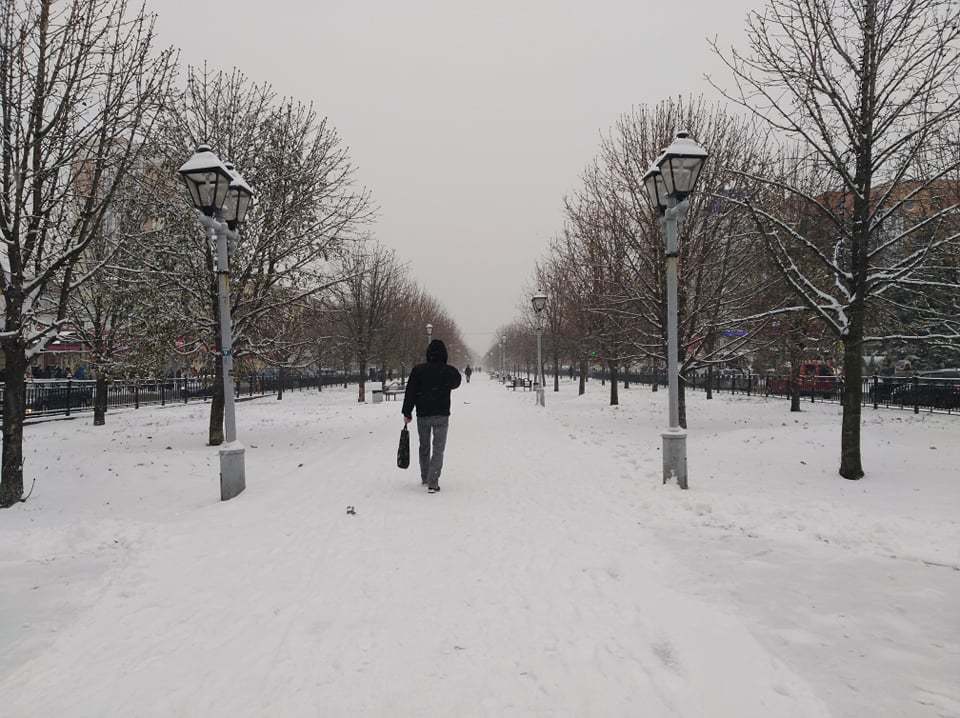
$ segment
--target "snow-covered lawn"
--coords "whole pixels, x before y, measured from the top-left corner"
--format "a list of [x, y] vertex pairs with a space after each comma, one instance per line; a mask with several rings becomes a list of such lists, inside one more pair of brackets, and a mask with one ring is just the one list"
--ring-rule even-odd
[[26, 435], [27, 476], [39, 476], [32, 500], [0, 515], [0, 716], [47, 716], [763, 716], [960, 716], [960, 418], [865, 410], [864, 440], [867, 477], [858, 483], [837, 478], [839, 407], [819, 403], [791, 416], [782, 400], [690, 396], [690, 492], [660, 484], [659, 446], [667, 393], [636, 387], [621, 391], [622, 407], [607, 407], [605, 389], [594, 381], [583, 398], [568, 383], [539, 410], [531, 393], [510, 393], [481, 374], [456, 393], [446, 463], [438, 496], [423, 492], [417, 471], [394, 468], [400, 404], [356, 405], [352, 388], [239, 404], [240, 437], [247, 446], [248, 491], [229, 503], [218, 502], [217, 452], [204, 445], [206, 406], [116, 412], [101, 429], [86, 418], [29, 426]]

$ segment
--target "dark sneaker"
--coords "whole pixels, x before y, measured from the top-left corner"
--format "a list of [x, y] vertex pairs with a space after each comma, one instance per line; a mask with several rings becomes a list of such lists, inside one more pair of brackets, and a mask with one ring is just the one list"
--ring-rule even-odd
[[438, 486], [429, 486], [428, 489], [428, 493], [436, 493], [440, 491], [440, 487]]

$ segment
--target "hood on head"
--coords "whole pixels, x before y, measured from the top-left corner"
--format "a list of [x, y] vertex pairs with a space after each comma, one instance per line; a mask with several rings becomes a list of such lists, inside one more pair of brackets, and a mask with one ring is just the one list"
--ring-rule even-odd
[[427, 361], [431, 363], [441, 363], [446, 364], [448, 359], [448, 354], [444, 343], [438, 339], [434, 339], [430, 343], [427, 349], [426, 356]]

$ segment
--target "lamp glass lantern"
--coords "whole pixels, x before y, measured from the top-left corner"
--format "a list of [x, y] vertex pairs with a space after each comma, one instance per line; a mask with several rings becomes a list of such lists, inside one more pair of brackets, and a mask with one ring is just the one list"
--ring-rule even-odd
[[537, 315], [541, 314], [545, 308], [548, 300], [548, 295], [541, 291], [531, 297], [531, 302], [532, 306]]
[[661, 214], [667, 209], [667, 193], [663, 175], [657, 165], [652, 165], [642, 179], [644, 185], [651, 203]]
[[244, 221], [247, 212], [252, 202], [253, 192], [241, 174], [235, 170], [228, 163], [227, 168], [233, 173], [233, 178], [230, 182], [226, 199], [223, 208], [224, 220], [233, 228]]
[[681, 202], [693, 191], [705, 162], [709, 155], [708, 151], [690, 137], [689, 133], [685, 131], [679, 131], [673, 142], [666, 148], [656, 164], [662, 175], [666, 194]]
[[430, 323], [429, 322], [426, 326], [427, 331], [428, 335], [432, 335], [433, 327], [434, 326]]
[[224, 206], [233, 176], [224, 164], [208, 145], [200, 144], [190, 159], [181, 166], [178, 171], [186, 186], [193, 206], [208, 216], [212, 216]]

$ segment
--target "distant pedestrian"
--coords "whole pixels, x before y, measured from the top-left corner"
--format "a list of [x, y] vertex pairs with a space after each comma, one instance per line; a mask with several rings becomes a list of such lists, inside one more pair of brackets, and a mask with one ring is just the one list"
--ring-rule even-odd
[[472, 371], [471, 367], [468, 365], [465, 369], [464, 374], [468, 383], [470, 383], [471, 376], [473, 372]]
[[448, 354], [443, 342], [435, 339], [429, 343], [426, 355], [427, 362], [413, 367], [408, 379], [402, 411], [406, 425], [412, 421], [412, 412], [416, 406], [419, 443], [419, 459], [422, 484], [427, 486], [430, 493], [439, 491], [439, 480], [443, 465], [443, 460], [449, 424], [450, 408], [450, 392], [461, 385], [461, 375], [457, 369], [447, 364]]

